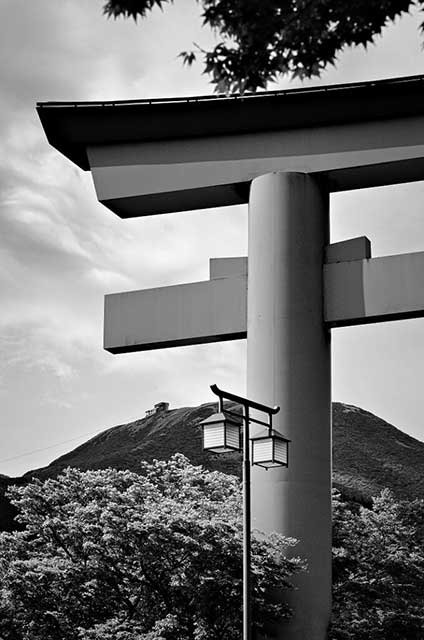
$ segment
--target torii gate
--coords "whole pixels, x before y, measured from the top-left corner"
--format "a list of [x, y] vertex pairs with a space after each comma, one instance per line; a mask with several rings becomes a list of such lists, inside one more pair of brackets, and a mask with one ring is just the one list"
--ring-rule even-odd
[[248, 337], [247, 360], [247, 396], [261, 403], [281, 406], [279, 430], [293, 441], [289, 468], [268, 473], [255, 466], [252, 487], [252, 512], [256, 528], [278, 531], [301, 540], [295, 552], [307, 558], [310, 572], [299, 580], [299, 590], [293, 594], [294, 618], [277, 632], [279, 640], [324, 640], [331, 609], [331, 432], [330, 328], [424, 316], [424, 252], [371, 259], [369, 240], [361, 237], [329, 246], [329, 192], [420, 180], [424, 178], [424, 75], [390, 80], [241, 96], [93, 103], [39, 103], [38, 112], [50, 143], [85, 170], [91, 169], [99, 200], [123, 218], [249, 202], [249, 257], [245, 258], [211, 259], [209, 281], [105, 296], [104, 348], [113, 353], [195, 344]]

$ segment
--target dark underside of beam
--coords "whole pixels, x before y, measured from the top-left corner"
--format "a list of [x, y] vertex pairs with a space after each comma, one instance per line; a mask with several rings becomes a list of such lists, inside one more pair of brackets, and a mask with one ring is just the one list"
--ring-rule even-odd
[[140, 344], [128, 346], [116, 347], [103, 347], [109, 352], [113, 354], [129, 353], [134, 352], [176, 347], [188, 346], [202, 344], [220, 342], [247, 338], [247, 332], [243, 331], [222, 335], [204, 336], [196, 338], [178, 339], [167, 341], [154, 342], [147, 344]]
[[[113, 354], [118, 354], [154, 350], [168, 348], [214, 343], [247, 338], [247, 331], [242, 331], [221, 335], [217, 335], [197, 337], [182, 339], [175, 339], [168, 341], [153, 342], [146, 344], [138, 344], [129, 346], [113, 347], [105, 347], [105, 350]], [[339, 328], [350, 326], [355, 326], [402, 320], [415, 319], [424, 317], [424, 310], [420, 311], [404, 312], [386, 314], [379, 316], [352, 318], [337, 321], [327, 322], [325, 324], [328, 329]]]
[[145, 195], [101, 200], [103, 204], [121, 218], [128, 218], [146, 215], [187, 211], [231, 205], [244, 204], [248, 202], [250, 186], [247, 182], [203, 188]]
[[337, 328], [351, 326], [356, 326], [368, 324], [372, 324], [402, 320], [415, 319], [424, 317], [424, 310], [418, 310], [418, 311], [391, 313], [384, 314], [377, 316], [371, 316], [367, 317], [363, 316], [358, 318], [351, 318], [328, 322], [325, 323], [328, 328]]
[[[123, 219], [128, 218], [149, 215], [206, 209], [217, 207], [246, 204], [249, 198], [250, 183], [245, 182], [229, 184], [223, 184], [201, 188], [176, 191], [106, 199], [100, 200], [106, 207]], [[323, 183], [327, 185], [330, 192], [359, 189], [424, 180], [424, 158], [415, 158], [407, 160], [348, 168], [315, 174]]]
[[354, 167], [340, 169], [329, 172], [328, 177], [328, 184], [330, 192], [350, 190], [354, 190], [360, 188], [366, 188], [424, 180], [424, 159], [420, 158], [415, 158], [406, 160]]

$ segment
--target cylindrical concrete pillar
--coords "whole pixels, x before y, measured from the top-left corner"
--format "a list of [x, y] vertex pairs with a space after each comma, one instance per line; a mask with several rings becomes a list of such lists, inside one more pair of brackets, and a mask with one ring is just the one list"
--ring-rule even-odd
[[273, 173], [256, 178], [252, 183], [249, 206], [248, 309], [247, 392], [250, 399], [269, 405], [280, 405], [281, 411], [274, 419], [275, 427], [291, 440], [288, 468], [266, 470], [254, 466], [252, 476], [252, 505], [253, 527], [266, 531], [277, 531], [300, 540], [293, 553], [307, 559], [309, 572], [296, 580], [297, 590], [289, 596], [295, 614], [289, 623], [283, 623], [277, 636], [279, 640], [324, 640], [331, 610], [331, 367], [330, 336], [323, 324], [323, 264], [324, 248], [328, 241], [328, 192], [314, 177], [299, 173]]

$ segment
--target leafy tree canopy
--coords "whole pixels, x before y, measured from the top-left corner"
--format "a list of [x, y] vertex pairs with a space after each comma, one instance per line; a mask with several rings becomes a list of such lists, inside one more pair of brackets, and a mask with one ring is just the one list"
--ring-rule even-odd
[[333, 621], [329, 640], [422, 640], [424, 636], [424, 614], [422, 597], [424, 584], [424, 500], [396, 502], [389, 490], [373, 500], [372, 508], [356, 507], [344, 502], [336, 495], [333, 504]]
[[[24, 531], [0, 534], [0, 640], [195, 640], [233, 640], [240, 637], [242, 576], [241, 558], [242, 536], [240, 484], [236, 478], [193, 466], [180, 454], [165, 462], [143, 463], [140, 474], [113, 470], [82, 472], [69, 468], [57, 478], [10, 490]], [[385, 490], [368, 508], [344, 501], [336, 494], [333, 501], [333, 618], [328, 640], [421, 640], [424, 636], [423, 586], [424, 582], [424, 500], [398, 502]], [[271, 600], [270, 593], [290, 588], [291, 576], [303, 568], [302, 561], [285, 558], [285, 551], [295, 543], [276, 534], [253, 536], [253, 572], [255, 628], [265, 633], [264, 624], [290, 614], [288, 607]]]
[[[166, 462], [142, 463], [141, 474], [110, 469], [84, 472], [68, 468], [58, 478], [13, 488], [11, 494], [25, 530], [0, 534], [0, 639], [6, 640], [172, 640], [238, 640], [241, 634], [242, 572], [242, 535], [240, 483], [236, 478], [193, 466], [180, 454]], [[288, 605], [275, 603], [268, 595], [270, 591], [290, 588], [290, 577], [304, 567], [300, 559], [286, 559], [285, 552], [295, 541], [274, 534], [253, 536], [252, 553], [255, 627], [261, 631], [265, 620], [273, 621], [290, 615]]]
[[[338, 55], [344, 47], [370, 44], [386, 25], [416, 6], [421, 8], [424, 4], [423, 0], [198, 0], [202, 12], [203, 24], [213, 29], [217, 37], [217, 44], [209, 51], [197, 47], [197, 53], [190, 51], [180, 53], [185, 63], [191, 64], [199, 54], [203, 57], [204, 72], [210, 75], [217, 92], [244, 92], [262, 89], [281, 75], [302, 78], [317, 76], [330, 64], [334, 64]], [[107, 0], [104, 5], [104, 13], [109, 17], [122, 17], [143, 18], [156, 6], [161, 8], [174, 0]]]

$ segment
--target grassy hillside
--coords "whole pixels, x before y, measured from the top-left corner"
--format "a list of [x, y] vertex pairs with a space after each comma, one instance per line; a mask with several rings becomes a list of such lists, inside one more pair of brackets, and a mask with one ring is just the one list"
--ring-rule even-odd
[[385, 487], [390, 487], [399, 498], [424, 498], [424, 443], [417, 440], [369, 412], [353, 406], [333, 402], [333, 484], [349, 495], [369, 497], [378, 493]]
[[[218, 455], [202, 451], [199, 422], [216, 410], [216, 403], [210, 403], [195, 407], [180, 408], [157, 414], [129, 423], [110, 428], [43, 468], [29, 472], [21, 478], [11, 479], [0, 475], [0, 529], [10, 528], [13, 510], [3, 495], [8, 484], [27, 482], [32, 477], [43, 479], [54, 476], [67, 466], [73, 466], [84, 470], [112, 467], [137, 471], [141, 460], [166, 459], [176, 452], [183, 452], [193, 463], [228, 473], [241, 475], [241, 457], [239, 453]], [[424, 444], [409, 436], [371, 413], [350, 405], [333, 402], [333, 483], [345, 496], [366, 501], [387, 486], [400, 498], [424, 498]], [[237, 405], [228, 403], [234, 410]]]
[[[25, 477], [35, 476], [39, 478], [46, 478], [56, 474], [65, 467], [72, 466], [85, 470], [112, 467], [137, 471], [141, 460], [166, 459], [176, 452], [182, 452], [195, 464], [201, 464], [211, 469], [215, 469], [228, 473], [238, 474], [240, 469], [240, 459], [239, 454], [219, 456], [202, 451], [200, 422], [216, 410], [216, 403], [208, 403], [198, 407], [180, 408], [157, 414], [126, 424], [113, 427], [103, 432], [77, 448], [54, 461], [47, 467], [26, 473]], [[228, 403], [229, 408], [235, 404]]]

